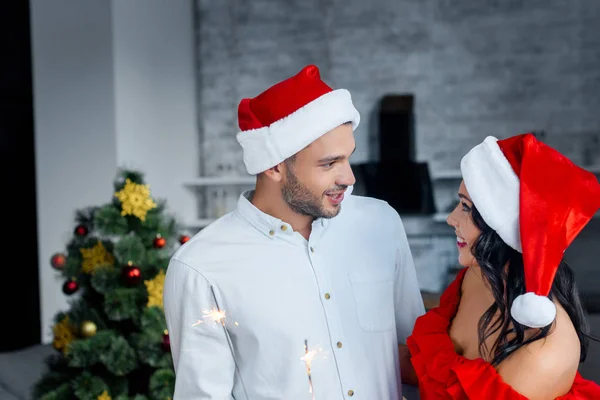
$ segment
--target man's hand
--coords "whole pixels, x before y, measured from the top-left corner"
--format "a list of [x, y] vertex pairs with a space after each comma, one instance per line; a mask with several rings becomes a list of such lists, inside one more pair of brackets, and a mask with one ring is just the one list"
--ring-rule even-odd
[[411, 361], [411, 356], [408, 347], [403, 344], [399, 344], [399, 357], [401, 373], [401, 379], [402, 383], [414, 386], [418, 386], [418, 379], [415, 371]]

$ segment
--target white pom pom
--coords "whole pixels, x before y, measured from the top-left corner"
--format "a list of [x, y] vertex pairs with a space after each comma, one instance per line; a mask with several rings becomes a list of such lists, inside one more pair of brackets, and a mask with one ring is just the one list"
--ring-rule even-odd
[[511, 314], [514, 319], [521, 324], [533, 328], [542, 328], [552, 323], [556, 316], [556, 306], [547, 296], [540, 296], [531, 292], [529, 292], [522, 295], [519, 295], [513, 302], [511, 309]]

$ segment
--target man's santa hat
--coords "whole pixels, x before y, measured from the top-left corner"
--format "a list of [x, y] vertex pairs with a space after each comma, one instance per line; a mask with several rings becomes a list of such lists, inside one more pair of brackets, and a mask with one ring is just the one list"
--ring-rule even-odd
[[321, 80], [319, 69], [313, 65], [308, 65], [295, 75], [276, 84], [254, 98], [246, 98], [241, 101], [238, 108], [238, 120], [240, 132], [235, 136], [243, 149], [243, 158], [248, 173], [254, 175], [273, 167], [298, 152], [329, 131], [349, 121], [355, 130], [360, 121], [360, 116], [353, 104], [350, 93], [344, 89], [334, 90]]
[[501, 140], [490, 136], [470, 151], [461, 161], [461, 171], [465, 185], [475, 206], [487, 224], [494, 229], [507, 245], [522, 253], [526, 292], [515, 299], [511, 308], [511, 316], [522, 325], [535, 328], [545, 327], [554, 321], [556, 314], [555, 304], [548, 298], [559, 265], [567, 248], [600, 207], [600, 185], [595, 175], [575, 165], [568, 159], [552, 148], [537, 140], [533, 134], [528, 133]]

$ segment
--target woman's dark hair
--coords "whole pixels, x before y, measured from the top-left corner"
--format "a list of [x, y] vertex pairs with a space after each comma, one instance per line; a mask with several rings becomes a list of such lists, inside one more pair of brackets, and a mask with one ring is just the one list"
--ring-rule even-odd
[[[522, 254], [508, 246], [493, 229], [488, 226], [474, 205], [471, 214], [473, 222], [480, 229], [481, 234], [472, 247], [471, 251], [481, 269], [483, 275], [490, 285], [495, 302], [481, 317], [478, 325], [479, 351], [482, 356], [490, 351], [484, 341], [497, 332], [499, 335], [494, 345], [491, 364], [496, 366], [518, 349], [532, 342], [546, 337], [551, 333], [552, 325], [539, 329], [535, 328], [537, 332], [526, 338], [525, 333], [529, 328], [519, 323], [510, 316], [510, 310], [513, 302], [518, 295], [525, 293], [524, 271]], [[590, 338], [596, 340], [590, 336], [584, 310], [580, 300], [573, 271], [563, 259], [556, 273], [549, 298], [558, 301], [570, 317], [579, 339], [581, 348], [580, 362], [584, 361], [587, 354], [588, 342]]]

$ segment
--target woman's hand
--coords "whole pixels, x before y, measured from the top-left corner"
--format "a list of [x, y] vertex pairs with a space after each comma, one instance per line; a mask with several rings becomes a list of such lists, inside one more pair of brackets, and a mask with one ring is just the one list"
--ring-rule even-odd
[[401, 379], [402, 383], [414, 386], [418, 386], [418, 379], [415, 371], [411, 361], [411, 357], [410, 352], [407, 345], [401, 344], [399, 346], [399, 356], [401, 375]]

